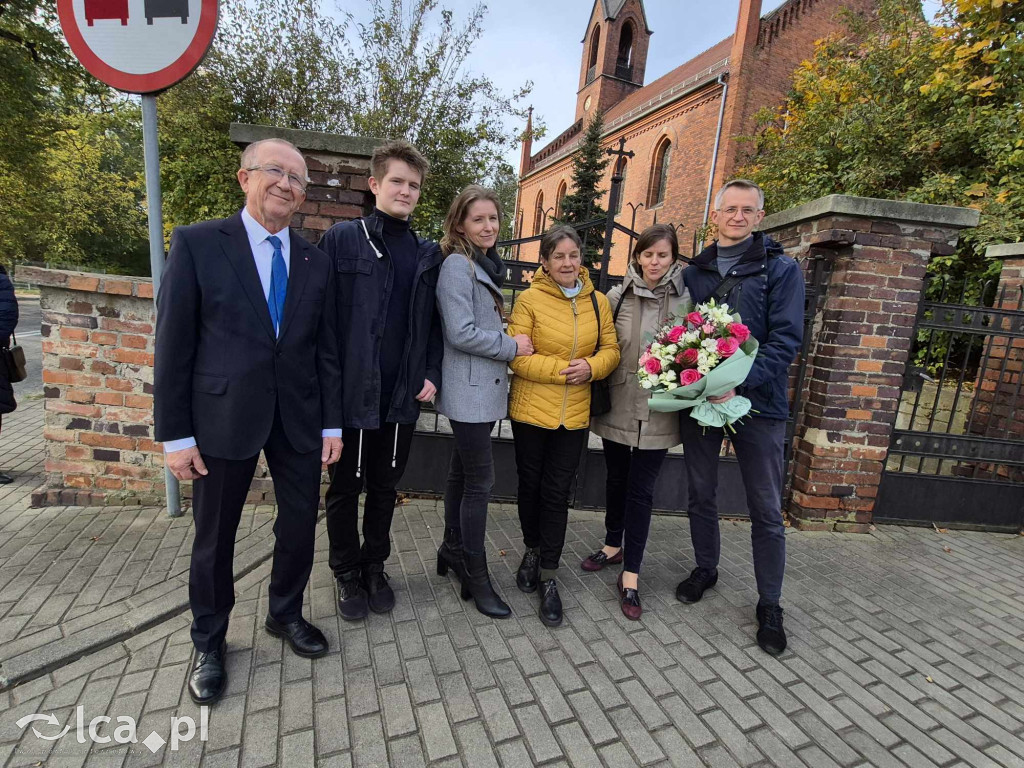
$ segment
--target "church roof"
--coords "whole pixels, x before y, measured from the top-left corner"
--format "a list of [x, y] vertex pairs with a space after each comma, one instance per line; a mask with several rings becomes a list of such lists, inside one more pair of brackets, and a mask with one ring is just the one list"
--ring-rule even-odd
[[[729, 71], [728, 62], [733, 36], [729, 36], [685, 63], [624, 98], [608, 110], [605, 116], [605, 132], [607, 133], [629, 123], [662, 104], [667, 103], [703, 81], [709, 80]], [[579, 125], [574, 125], [569, 129], [578, 128], [576, 137], [565, 142], [564, 146], [550, 152], [548, 148], [563, 138], [561, 134], [538, 152], [533, 154], [531, 166], [525, 175], [529, 175], [574, 151], [582, 137], [582, 119]], [[601, 2], [617, 2], [617, 0], [597, 0]]]
[[[710, 71], [716, 64], [720, 64], [729, 57], [733, 38], [730, 36], [685, 63], [624, 98], [608, 110], [605, 116], [606, 129], [618, 119], [640, 108], [644, 108], [671, 97], [680, 86], [706, 72], [710, 75]], [[716, 74], [728, 71], [727, 65], [717, 68]]]

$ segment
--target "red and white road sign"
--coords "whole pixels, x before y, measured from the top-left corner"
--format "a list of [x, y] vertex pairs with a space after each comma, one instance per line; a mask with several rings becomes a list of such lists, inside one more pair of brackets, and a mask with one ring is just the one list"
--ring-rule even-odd
[[56, 0], [61, 27], [72, 52], [93, 76], [119, 90], [136, 93], [150, 93], [163, 90], [184, 79], [199, 65], [213, 41], [218, 22], [218, 0]]

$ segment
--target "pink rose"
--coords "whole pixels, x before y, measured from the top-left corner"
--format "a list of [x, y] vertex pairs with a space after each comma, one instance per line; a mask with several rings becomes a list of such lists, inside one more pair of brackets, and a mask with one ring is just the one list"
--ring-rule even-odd
[[644, 368], [648, 360], [651, 359], [651, 355], [649, 349], [646, 349], [642, 355], [639, 360], [639, 367]]
[[660, 361], [656, 357], [651, 357], [645, 362], [644, 367], [649, 374], [660, 374], [662, 371], [662, 366]]
[[728, 332], [741, 344], [747, 340], [751, 334], [748, 327], [741, 323], [730, 323], [727, 327]]
[[735, 337], [727, 337], [718, 339], [717, 344], [717, 352], [723, 357], [730, 357], [739, 349], [740, 343]]
[[688, 368], [681, 371], [679, 375], [679, 381], [681, 386], [689, 385], [697, 382], [703, 377], [695, 368]]
[[678, 342], [685, 332], [685, 327], [681, 325], [676, 325], [669, 330], [666, 337], [669, 343], [674, 344]]
[[677, 359], [680, 365], [689, 366], [691, 367], [696, 365], [698, 360], [699, 352], [696, 348], [689, 348], [682, 351]]
[[690, 313], [686, 317], [686, 321], [691, 325], [696, 326], [700, 326], [704, 323], [704, 319], [701, 313], [695, 311]]
[[711, 336], [715, 334], [717, 330], [713, 323], [708, 322], [703, 325], [701, 329], [704, 334], [708, 336]]

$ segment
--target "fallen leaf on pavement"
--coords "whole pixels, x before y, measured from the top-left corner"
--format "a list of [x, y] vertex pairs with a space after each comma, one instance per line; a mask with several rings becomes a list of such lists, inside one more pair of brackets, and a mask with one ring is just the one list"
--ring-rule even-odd
[[926, 676], [926, 681], [930, 683], [932, 683], [934, 682], [932, 677], [928, 676]]
[[499, 550], [499, 555], [502, 557], [506, 556], [506, 551], [502, 549], [503, 550]]
[[943, 549], [946, 553], [951, 553], [952, 551], [952, 549], [948, 546], [944, 546]]
[[948, 528], [942, 528], [938, 527], [933, 521], [932, 525], [934, 529], [937, 533], [943, 534], [948, 533]]

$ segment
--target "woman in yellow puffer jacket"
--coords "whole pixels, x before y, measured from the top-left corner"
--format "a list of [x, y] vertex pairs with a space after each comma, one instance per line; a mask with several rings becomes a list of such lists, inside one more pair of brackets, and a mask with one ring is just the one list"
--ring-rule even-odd
[[541, 586], [540, 620], [548, 626], [559, 626], [563, 615], [555, 577], [565, 539], [569, 494], [589, 426], [591, 381], [607, 378], [616, 368], [620, 356], [612, 314], [607, 298], [595, 290], [587, 269], [581, 266], [582, 243], [574, 228], [559, 225], [546, 233], [540, 245], [541, 266], [530, 287], [515, 301], [508, 328], [509, 335], [525, 334], [531, 338], [535, 354], [513, 360], [509, 412], [514, 437], [518, 476], [518, 509], [526, 550], [517, 575], [517, 587], [530, 594]]

